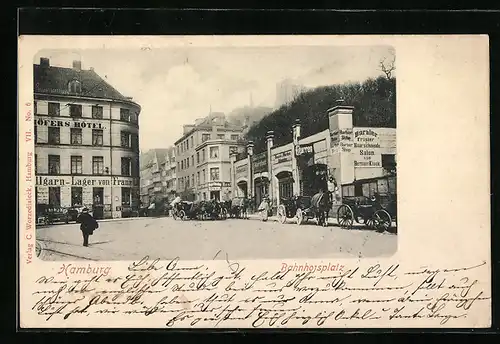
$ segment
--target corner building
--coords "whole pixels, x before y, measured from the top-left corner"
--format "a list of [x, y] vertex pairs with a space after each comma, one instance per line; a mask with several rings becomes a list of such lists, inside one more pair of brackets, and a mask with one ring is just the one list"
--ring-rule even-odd
[[56, 209], [85, 206], [92, 210], [96, 218], [115, 218], [126, 217], [139, 206], [139, 134], [138, 118], [141, 108], [129, 97], [125, 97], [110, 85], [93, 70], [82, 70], [80, 61], [74, 61], [72, 68], [52, 67], [48, 58], [40, 58], [40, 64], [34, 64], [35, 145], [36, 202], [38, 212], [48, 209]]

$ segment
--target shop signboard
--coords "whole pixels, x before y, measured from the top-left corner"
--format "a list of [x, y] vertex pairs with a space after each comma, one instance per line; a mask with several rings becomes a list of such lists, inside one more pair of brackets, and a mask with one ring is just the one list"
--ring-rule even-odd
[[95, 187], [115, 186], [132, 187], [139, 186], [139, 179], [134, 177], [122, 177], [100, 176], [36, 176], [36, 186], [44, 186], [61, 187], [65, 186], [84, 187], [90, 186]]
[[343, 129], [337, 129], [332, 131], [330, 135], [331, 144], [330, 145], [331, 151], [333, 154], [342, 152], [347, 153], [351, 152], [353, 145], [353, 128], [345, 128]]
[[235, 167], [235, 174], [236, 179], [243, 177], [247, 177], [248, 175], [248, 167], [246, 163]]
[[61, 120], [49, 119], [38, 117], [35, 120], [36, 126], [53, 127], [81, 128], [82, 129], [106, 129], [102, 122], [103, 121], [86, 119], [84, 120]]
[[267, 158], [267, 152], [264, 152], [257, 154], [252, 157], [252, 161], [254, 173], [259, 173], [266, 172], [268, 171]]
[[278, 153], [275, 153], [272, 158], [273, 166], [291, 165], [292, 159], [292, 149]]
[[396, 154], [396, 138], [395, 129], [389, 128], [355, 128], [353, 132], [354, 141], [353, 145], [354, 167], [359, 168], [382, 168], [382, 154]]

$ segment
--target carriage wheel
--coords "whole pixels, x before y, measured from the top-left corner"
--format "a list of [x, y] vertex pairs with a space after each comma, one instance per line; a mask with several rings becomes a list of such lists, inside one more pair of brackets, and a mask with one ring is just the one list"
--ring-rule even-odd
[[179, 217], [180, 220], [185, 220], [186, 218], [186, 214], [184, 210], [180, 210], [179, 213], [178, 217]]
[[301, 225], [303, 223], [304, 219], [304, 215], [302, 209], [298, 208], [296, 212], [297, 224], [297, 225]]
[[351, 229], [353, 225], [354, 219], [354, 214], [350, 206], [346, 205], [341, 205], [338, 210], [337, 213], [337, 221], [340, 227], [342, 228]]
[[286, 215], [286, 210], [284, 205], [280, 205], [278, 208], [277, 213], [277, 215], [279, 223], [283, 224], [285, 223], [287, 218]]
[[382, 232], [387, 231], [391, 226], [392, 220], [390, 214], [386, 211], [382, 209], [376, 211], [373, 216], [373, 223], [374, 227], [377, 231]]

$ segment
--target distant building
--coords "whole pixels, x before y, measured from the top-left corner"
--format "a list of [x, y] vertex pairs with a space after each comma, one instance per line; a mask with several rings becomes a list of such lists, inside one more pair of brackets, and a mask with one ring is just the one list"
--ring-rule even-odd
[[276, 85], [276, 100], [275, 104], [276, 108], [278, 108], [293, 101], [298, 95], [307, 90], [305, 86], [298, 84], [293, 83], [290, 79], [286, 79]]
[[231, 190], [231, 168], [230, 151], [240, 151], [244, 149], [240, 142], [242, 135], [243, 127], [229, 122], [223, 113], [212, 112], [205, 118], [192, 125], [184, 125], [184, 135], [175, 142], [177, 193], [185, 200], [223, 199], [228, 197]]
[[158, 201], [166, 200], [167, 201], [173, 199], [176, 191], [176, 168], [174, 147], [170, 148], [164, 149], [153, 149], [141, 154], [141, 183], [141, 202], [145, 205]]
[[129, 97], [125, 97], [91, 69], [83, 70], [80, 61], [74, 61], [72, 68], [67, 68], [51, 66], [49, 58], [41, 58], [39, 64], [34, 64], [35, 155], [36, 195], [37, 212], [59, 212], [70, 207], [88, 207], [96, 218], [117, 218], [129, 216], [139, 205], [139, 132], [138, 117], [142, 108]]

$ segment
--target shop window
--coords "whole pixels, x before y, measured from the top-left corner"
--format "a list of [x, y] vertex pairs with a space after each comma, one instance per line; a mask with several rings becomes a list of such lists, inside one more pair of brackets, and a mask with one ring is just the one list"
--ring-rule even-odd
[[74, 208], [76, 206], [80, 206], [83, 204], [82, 201], [82, 187], [72, 187], [71, 190], [71, 204]]
[[102, 175], [104, 172], [104, 158], [101, 156], [94, 156], [92, 159], [92, 170], [94, 175]]
[[78, 128], [71, 128], [70, 131], [70, 140], [72, 145], [81, 145], [82, 143], [82, 129]]
[[129, 188], [123, 187], [121, 190], [122, 207], [123, 206], [130, 206], [131, 202], [131, 189]]
[[93, 190], [93, 204], [96, 205], [101, 205], [103, 204], [104, 188], [100, 187], [94, 187]]
[[71, 174], [82, 174], [82, 156], [71, 156]]
[[70, 116], [78, 118], [78, 117], [82, 117], [82, 106], [80, 105], [71, 104], [70, 107]]
[[219, 172], [219, 168], [211, 168], [210, 171], [210, 180], [213, 181], [219, 181], [220, 177]]
[[60, 144], [60, 128], [58, 127], [49, 127], [48, 130], [48, 143], [51, 144]]
[[217, 146], [213, 147], [210, 147], [210, 158], [213, 159], [217, 159], [219, 156], [219, 147]]
[[210, 134], [202, 134], [202, 142], [206, 142], [206, 141], [210, 140]]
[[103, 146], [103, 130], [101, 129], [93, 129], [92, 132], [92, 145], [95, 146]]
[[130, 148], [130, 133], [125, 131], [122, 131], [121, 134], [121, 147], [128, 148]]
[[130, 113], [129, 109], [122, 109], [124, 108], [120, 109], [120, 120], [123, 121], [129, 122], [130, 120]]
[[378, 192], [381, 194], [387, 194], [388, 192], [388, 180], [386, 179], [380, 179], [379, 181], [378, 179], [377, 186]]
[[51, 116], [58, 116], [60, 112], [60, 105], [59, 103], [49, 102], [48, 105], [48, 115]]
[[287, 199], [291, 198], [293, 195], [293, 183], [290, 181], [279, 182], [279, 192], [280, 198], [284, 198]]
[[49, 203], [50, 207], [59, 208], [61, 205], [61, 201], [60, 196], [61, 192], [60, 187], [49, 187]]
[[103, 107], [101, 106], [92, 106], [92, 118], [95, 119], [103, 119]]
[[49, 155], [48, 158], [48, 170], [49, 174], [53, 175], [57, 175], [60, 174], [60, 156], [58, 155]]
[[130, 176], [131, 174], [131, 158], [123, 157], [121, 159], [121, 175], [124, 176]]
[[394, 178], [388, 178], [388, 189], [389, 193], [394, 194], [396, 193], [396, 178], [392, 177]]

